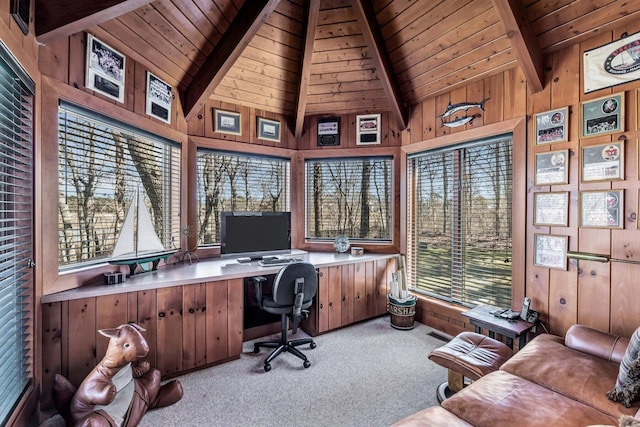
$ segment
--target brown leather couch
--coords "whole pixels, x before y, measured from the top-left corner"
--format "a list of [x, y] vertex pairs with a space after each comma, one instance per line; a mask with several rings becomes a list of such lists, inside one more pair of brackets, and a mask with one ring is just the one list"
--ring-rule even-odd
[[608, 399], [606, 393], [614, 387], [620, 364], [629, 342], [628, 338], [607, 334], [582, 325], [574, 325], [567, 332], [565, 338], [547, 334], [538, 336], [495, 371], [484, 376], [443, 402], [441, 406], [428, 408], [398, 422], [394, 426], [516, 426], [520, 427], [533, 426], [558, 427], [563, 426], [618, 425], [621, 417], [625, 415], [640, 418], [640, 402], [636, 402], [629, 409]]

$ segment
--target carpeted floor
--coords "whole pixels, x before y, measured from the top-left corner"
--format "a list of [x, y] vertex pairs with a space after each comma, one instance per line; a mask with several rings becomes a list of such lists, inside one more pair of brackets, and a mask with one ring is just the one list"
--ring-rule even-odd
[[[147, 412], [141, 424], [142, 427], [173, 426], [387, 426], [426, 407], [437, 405], [436, 387], [447, 378], [446, 370], [428, 360], [427, 354], [444, 343], [432, 329], [418, 322], [413, 330], [398, 330], [391, 327], [388, 315], [316, 337], [317, 348], [312, 350], [306, 346], [300, 347], [312, 363], [310, 368], [304, 370], [301, 360], [290, 354], [282, 354], [272, 362], [272, 369], [269, 373], [263, 371], [263, 360], [271, 350], [265, 349], [254, 355], [252, 342], [246, 342], [240, 359], [179, 377], [186, 395], [176, 405]], [[302, 331], [295, 337], [306, 336]]]

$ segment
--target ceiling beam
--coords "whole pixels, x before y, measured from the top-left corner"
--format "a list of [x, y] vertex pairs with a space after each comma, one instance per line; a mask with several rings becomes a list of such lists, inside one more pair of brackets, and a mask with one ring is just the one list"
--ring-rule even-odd
[[35, 0], [35, 33], [38, 41], [45, 44], [57, 38], [66, 37], [84, 30], [95, 25], [99, 25], [150, 3], [154, 0], [105, 0], [101, 1], [91, 0]]
[[395, 80], [392, 66], [387, 53], [381, 33], [370, 1], [364, 0], [350, 0], [350, 2], [360, 25], [365, 42], [370, 49], [372, 58], [376, 64], [382, 87], [391, 106], [391, 113], [401, 131], [407, 128], [408, 121], [408, 117], [397, 81]]
[[250, 0], [245, 2], [233, 21], [218, 43], [183, 94], [183, 110], [187, 121], [193, 119], [239, 57], [263, 24], [277, 6], [280, 0]]
[[519, 64], [527, 80], [528, 85], [534, 93], [541, 91], [544, 87], [543, 55], [530, 23], [526, 18], [524, 13], [520, 10], [516, 0], [492, 0], [495, 9], [498, 16], [504, 25], [507, 38], [509, 39], [515, 52]]
[[320, 0], [310, 0], [309, 9], [307, 15], [307, 21], [303, 55], [298, 91], [297, 106], [295, 121], [295, 138], [301, 138], [303, 131], [304, 121], [307, 99], [307, 95], [311, 71], [311, 64], [317, 24], [319, 16]]

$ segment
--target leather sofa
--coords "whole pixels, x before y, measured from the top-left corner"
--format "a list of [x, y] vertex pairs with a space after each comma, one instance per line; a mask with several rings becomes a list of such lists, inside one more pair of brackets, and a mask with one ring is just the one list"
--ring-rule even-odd
[[427, 408], [396, 423], [395, 427], [418, 426], [516, 426], [520, 427], [533, 426], [580, 426], [603, 425], [618, 426], [621, 418], [625, 416], [640, 418], [640, 402], [636, 401], [628, 408], [607, 398], [607, 392], [614, 388], [622, 359], [630, 339], [601, 332], [582, 325], [574, 325], [567, 332], [564, 338], [547, 334], [539, 335], [496, 370], [478, 379], [436, 407]]

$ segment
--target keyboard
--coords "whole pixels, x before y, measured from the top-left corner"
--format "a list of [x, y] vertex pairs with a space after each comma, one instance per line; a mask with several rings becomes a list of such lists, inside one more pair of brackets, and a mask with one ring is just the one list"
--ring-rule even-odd
[[259, 261], [258, 260], [258, 265], [262, 266], [281, 265], [302, 261], [302, 258], [267, 258]]

